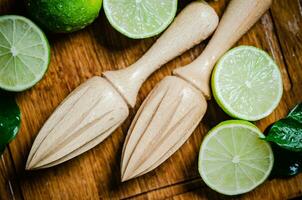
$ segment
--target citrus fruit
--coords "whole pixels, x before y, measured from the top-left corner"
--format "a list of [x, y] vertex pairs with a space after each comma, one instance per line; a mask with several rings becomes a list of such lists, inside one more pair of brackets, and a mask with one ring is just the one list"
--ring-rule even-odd
[[249, 122], [238, 120], [230, 120], [221, 123], [212, 129], [206, 136], [201, 145], [199, 156], [199, 172], [203, 180], [209, 187], [218, 192], [227, 195], [235, 195], [245, 193], [253, 189], [265, 181], [272, 169], [274, 159], [272, 150], [269, 143], [259, 138], [265, 137], [258, 128]]
[[214, 97], [218, 104], [226, 113], [235, 118], [254, 121], [261, 119], [272, 113], [279, 103], [281, 99], [283, 91], [282, 80], [281, 74], [278, 67], [270, 56], [265, 52], [257, 48], [249, 46], [240, 46], [229, 51], [219, 60], [212, 74], [212, 88]]
[[167, 28], [174, 18], [176, 14], [177, 8], [177, 0], [112, 0], [104, 0], [104, 8], [107, 18], [112, 26], [118, 31], [123, 34], [131, 38], [137, 39], [141, 38], [145, 38], [154, 36], [160, 33]]
[[48, 42], [43, 32], [32, 22], [30, 20], [20, 16], [12, 15], [0, 16], [0, 88], [10, 91], [22, 91], [31, 87], [41, 80], [48, 67], [50, 59], [50, 50]]
[[20, 110], [16, 102], [15, 101], [14, 95], [9, 94], [5, 92], [0, 91], [0, 155], [3, 152], [7, 144], [15, 138], [19, 131], [21, 122], [21, 115]]
[[47, 29], [52, 32], [56, 32], [60, 33], [77, 31], [92, 23], [99, 13], [102, 4], [102, 0], [26, 0], [27, 9], [29, 13], [36, 22]]

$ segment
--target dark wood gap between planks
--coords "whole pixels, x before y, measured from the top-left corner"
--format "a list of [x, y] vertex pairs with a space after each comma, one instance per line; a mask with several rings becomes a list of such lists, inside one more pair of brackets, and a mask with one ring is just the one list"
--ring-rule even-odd
[[19, 182], [17, 174], [16, 169], [15, 163], [14, 163], [11, 151], [9, 144], [7, 147], [9, 152], [9, 157], [11, 160], [11, 161], [13, 168], [13, 173], [15, 177], [12, 179], [14, 179], [12, 184], [13, 184], [11, 188], [11, 192], [13, 192], [12, 196], [16, 198], [13, 199], [22, 199], [22, 200], [24, 199], [21, 188], [20, 182]]
[[[183, 192], [187, 192], [200, 188], [200, 186], [202, 187], [206, 187], [205, 183], [204, 185], [200, 177], [195, 177], [197, 178], [188, 179], [184, 181], [169, 185], [158, 188], [144, 192], [130, 196], [123, 198], [122, 199], [122, 200], [139, 199], [147, 199], [150, 193], [158, 193], [159, 191], [164, 192], [167, 190], [170, 190], [168, 189], [178, 187], [180, 186], [191, 185], [194, 187], [192, 188], [191, 186], [182, 190]], [[170, 192], [172, 196], [177, 195], [182, 193], [173, 192]], [[165, 197], [163, 198], [168, 198], [169, 196]]]
[[271, 7], [269, 11], [272, 22], [273, 28], [274, 26], [275, 33], [277, 40], [278, 48], [279, 48], [281, 52], [282, 58], [281, 58], [285, 66], [286, 72], [287, 75], [290, 83], [290, 87], [286, 88], [285, 86], [285, 90], [287, 91], [291, 90], [292, 84], [293, 84], [290, 74], [288, 70], [288, 65], [287, 61], [284, 57], [284, 52], [281, 46], [280, 37], [277, 32], [276, 29], [277, 31], [276, 27], [276, 23], [272, 13], [272, 10]]
[[[7, 146], [1, 157], [0, 169], [2, 169], [6, 175], [6, 176], [2, 177], [5, 179], [6, 183], [4, 183], [5, 193], [0, 194], [0, 199], [11, 199], [15, 200], [24, 199], [21, 190], [20, 182], [19, 182], [14, 162], [12, 158], [12, 157], [9, 145], [7, 145]], [[4, 192], [2, 187], [0, 191]]]

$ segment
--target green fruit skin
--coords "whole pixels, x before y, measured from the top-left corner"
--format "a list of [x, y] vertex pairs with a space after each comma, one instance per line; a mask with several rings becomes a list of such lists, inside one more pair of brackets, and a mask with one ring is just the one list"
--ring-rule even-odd
[[99, 13], [102, 4], [102, 0], [26, 0], [25, 2], [29, 13], [33, 19], [43, 27], [54, 33], [66, 33], [76, 31], [82, 29], [86, 26], [92, 23]]

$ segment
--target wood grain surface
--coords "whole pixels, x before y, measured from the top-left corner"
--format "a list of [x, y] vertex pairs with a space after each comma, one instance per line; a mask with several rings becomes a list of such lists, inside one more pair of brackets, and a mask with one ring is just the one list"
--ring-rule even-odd
[[[163, 164], [155, 170], [143, 176], [124, 183], [120, 182], [120, 158], [123, 142], [131, 121], [140, 104], [155, 84], [177, 67], [188, 64], [202, 52], [206, 42], [199, 45], [167, 64], [148, 79], [141, 89], [136, 107], [130, 111], [130, 115], [124, 124], [100, 145], [76, 158], [53, 168], [35, 171], [24, 171], [25, 163], [32, 144], [39, 130], [45, 121], [60, 102], [76, 87], [87, 79], [104, 71], [124, 68], [138, 59], [152, 44], [156, 38], [141, 40], [131, 40], [118, 33], [110, 26], [102, 10], [100, 15], [94, 23], [82, 31], [65, 35], [47, 34], [51, 45], [51, 64], [47, 73], [42, 81], [30, 90], [16, 95], [17, 100], [22, 112], [22, 123], [21, 130], [16, 139], [10, 143], [0, 160], [0, 199], [125, 199], [171, 199], [175, 200], [190, 199], [287, 199], [302, 196], [302, 174], [289, 179], [275, 179], [269, 180], [252, 192], [234, 197], [227, 197], [219, 194], [207, 188], [198, 175], [197, 166], [197, 158], [199, 147], [203, 137], [209, 129], [221, 121], [229, 118], [217, 105], [213, 100], [209, 102], [209, 107], [205, 117], [189, 140], [170, 158]], [[258, 127], [262, 130], [275, 121], [285, 116], [294, 105], [302, 101], [302, 0], [275, 0], [270, 10], [261, 19], [237, 44], [251, 45], [262, 48], [270, 53], [279, 65], [282, 72], [284, 83], [284, 93], [282, 101], [278, 107], [269, 117], [257, 122]], [[21, 0], [0, 0], [0, 14], [19, 14], [27, 16]], [[220, 17], [228, 1], [219, 0], [211, 3]], [[190, 1], [180, 0], [179, 11]]]

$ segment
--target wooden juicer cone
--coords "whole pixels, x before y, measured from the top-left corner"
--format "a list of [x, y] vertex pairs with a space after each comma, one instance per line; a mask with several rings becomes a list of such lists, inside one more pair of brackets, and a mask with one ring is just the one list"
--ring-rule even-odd
[[141, 106], [132, 123], [125, 141], [122, 156], [121, 171], [122, 181], [128, 180], [135, 177], [140, 176], [154, 169], [162, 163], [168, 158], [178, 149], [179, 149], [192, 133], [201, 120], [206, 111], [207, 105], [206, 99], [210, 99], [210, 91], [209, 82], [212, 69], [219, 58], [239, 39], [247, 32], [271, 5], [271, 0], [232, 0], [229, 4], [221, 20], [215, 33], [203, 53], [194, 61], [185, 67], [174, 70], [174, 76], [169, 76], [162, 80], [151, 92]]
[[214, 10], [207, 4], [203, 2], [193, 2], [186, 7], [175, 19], [171, 25], [161, 36], [142, 58], [128, 68], [116, 71], [105, 72], [103, 77], [93, 77], [78, 87], [63, 101], [46, 122], [35, 139], [27, 160], [26, 169], [30, 170], [50, 167], [61, 163], [81, 154], [97, 145], [110, 135], [113, 131], [121, 125], [127, 117], [129, 113], [128, 105], [134, 107], [139, 89], [144, 81], [155, 71], [161, 66], [205, 39], [214, 31], [218, 23], [218, 17]]

